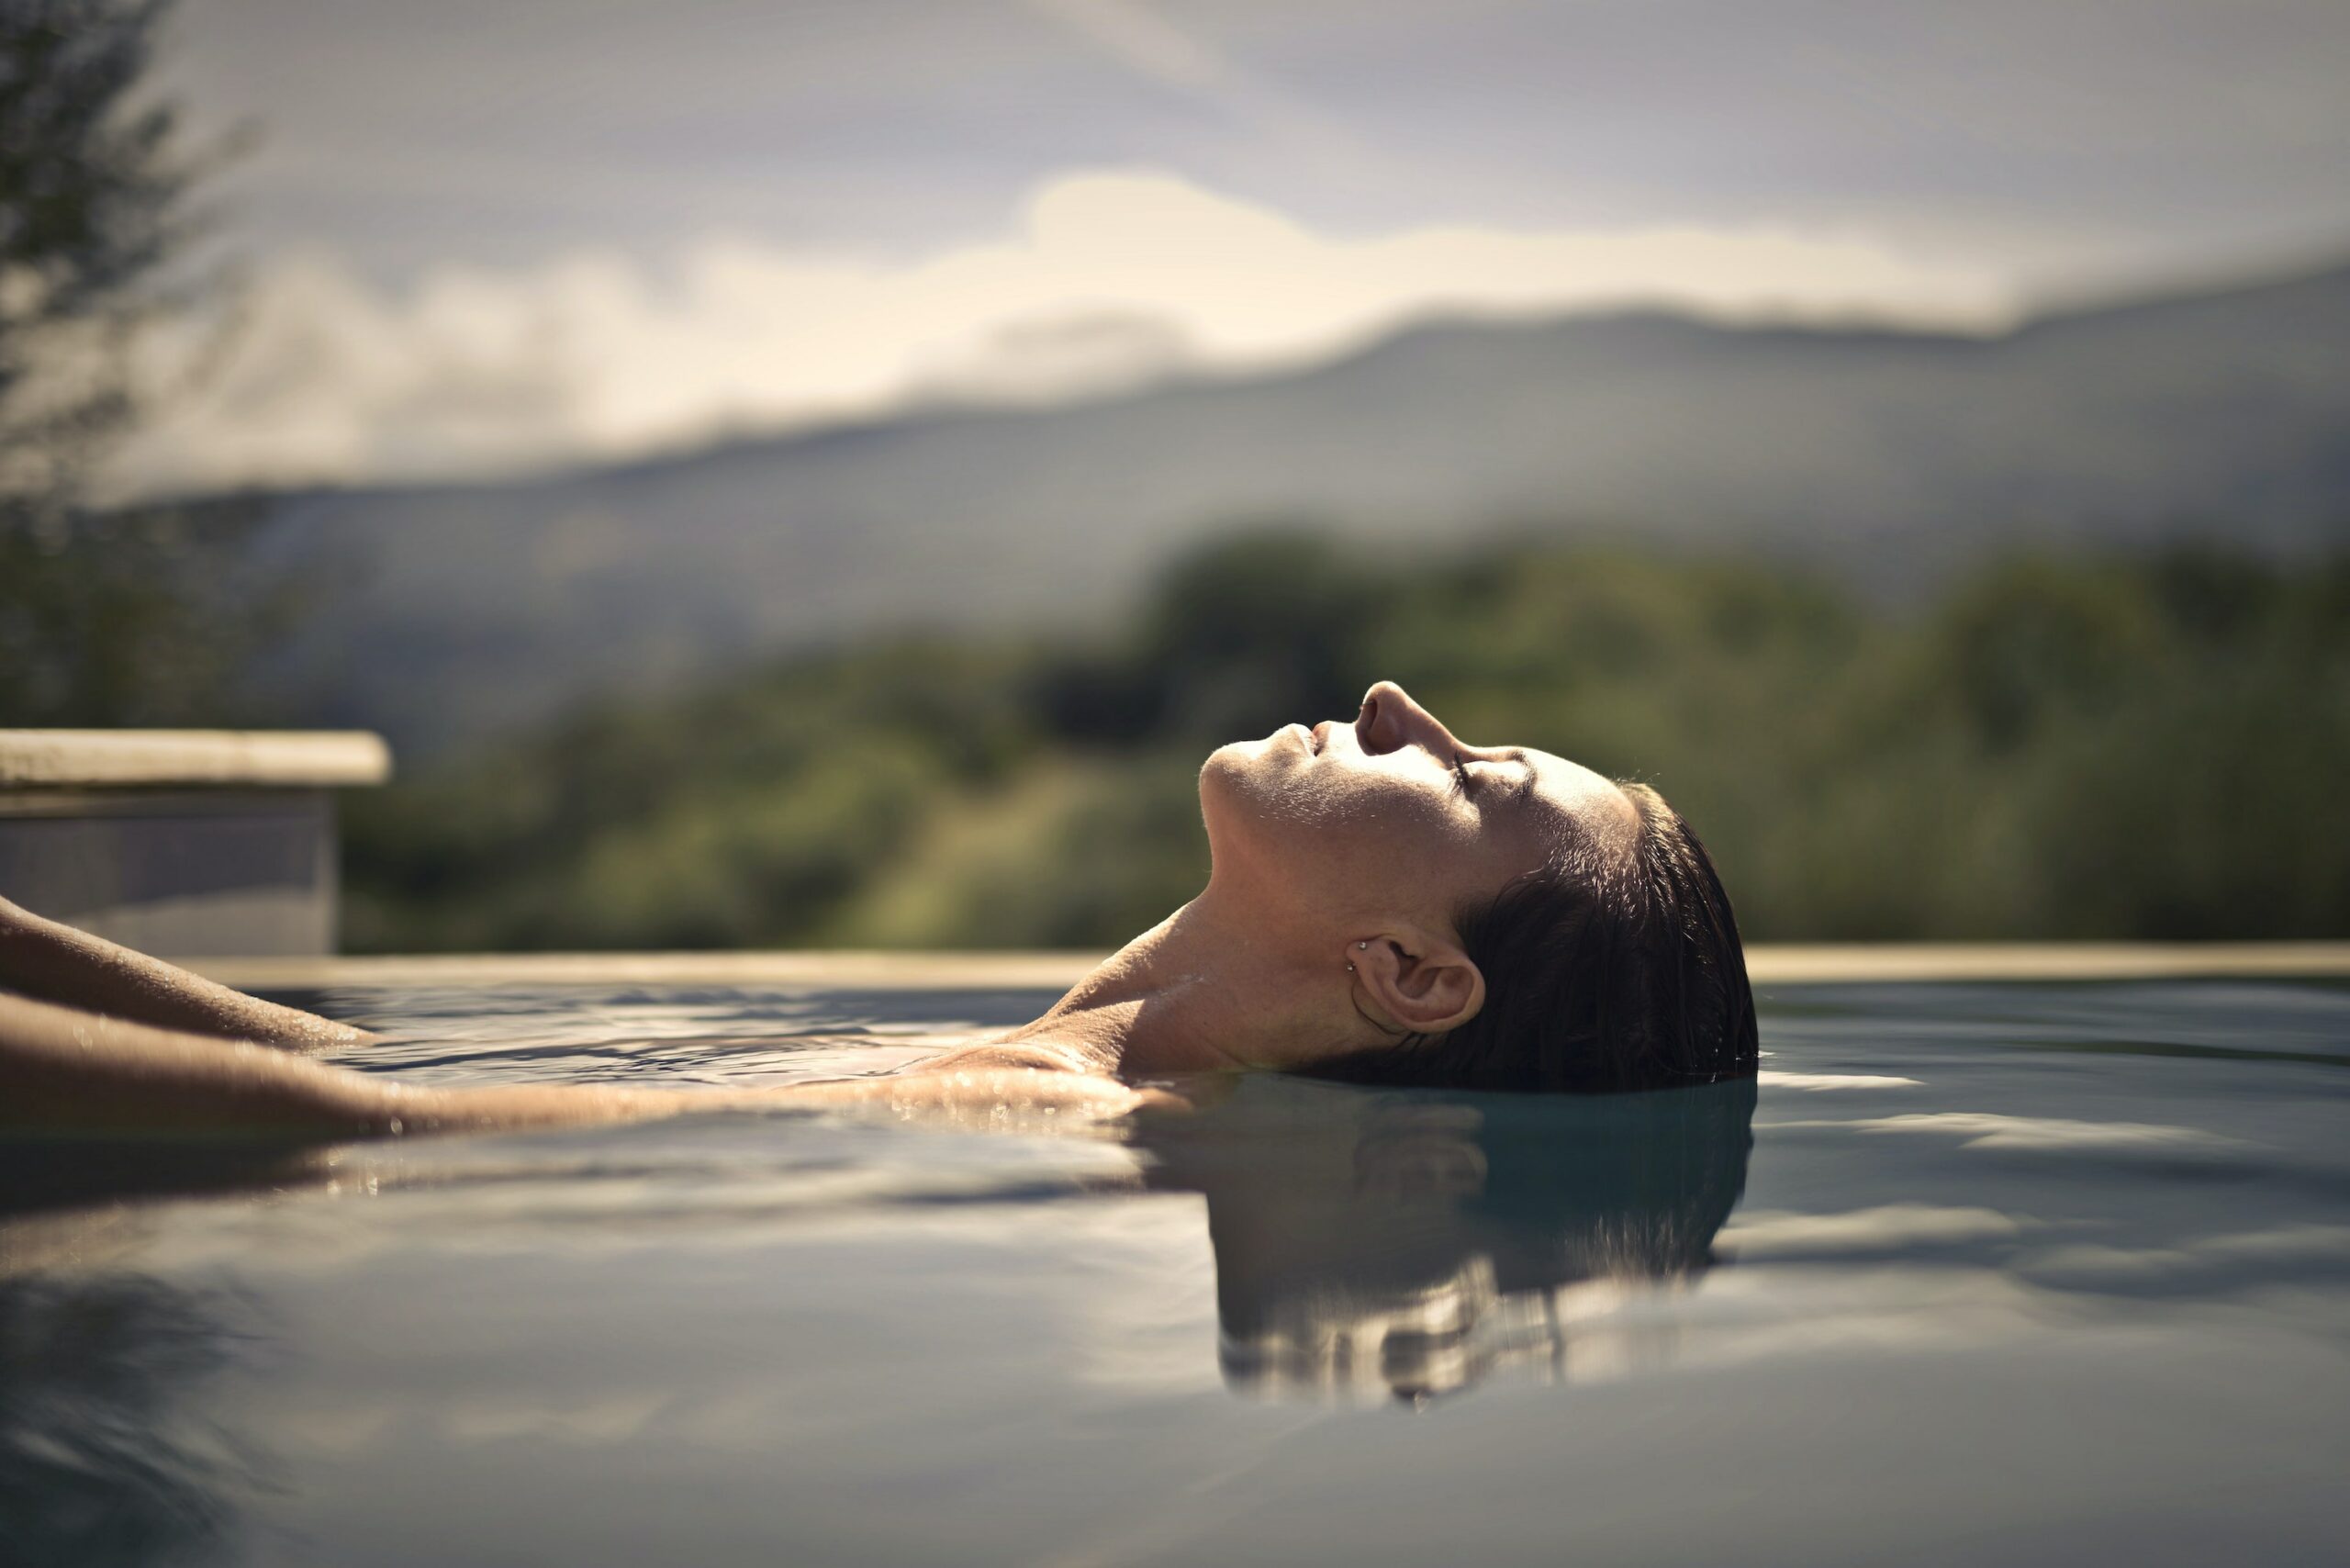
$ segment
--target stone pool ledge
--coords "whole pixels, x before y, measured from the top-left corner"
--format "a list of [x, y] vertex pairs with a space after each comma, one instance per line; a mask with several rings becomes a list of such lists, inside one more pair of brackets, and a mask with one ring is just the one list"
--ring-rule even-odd
[[364, 732], [0, 729], [0, 893], [27, 907], [160, 957], [225, 953], [277, 958], [315, 958], [333, 951], [337, 895], [334, 790], [381, 784], [390, 775], [390, 754], [381, 737]]
[[[459, 955], [317, 958], [256, 957], [192, 961], [191, 968], [246, 990], [298, 990], [334, 986], [524, 985], [715, 985], [798, 990], [907, 991], [995, 989], [1064, 990], [1102, 957], [1093, 952], [779, 952]], [[1750, 973], [1756, 985], [1979, 980], [2093, 980], [2177, 978], [2350, 977], [2350, 941], [2244, 944], [2042, 944], [1758, 946], [1749, 948]]]

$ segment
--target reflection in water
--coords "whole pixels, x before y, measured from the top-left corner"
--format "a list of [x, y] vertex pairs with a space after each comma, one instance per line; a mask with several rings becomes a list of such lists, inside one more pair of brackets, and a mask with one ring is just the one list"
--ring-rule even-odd
[[261, 1190], [319, 1179], [330, 1155], [263, 1147], [56, 1142], [0, 1139], [0, 1534], [8, 1568], [57, 1564], [81, 1568], [204, 1560], [226, 1551], [237, 1518], [232, 1497], [261, 1484], [252, 1452], [197, 1413], [201, 1385], [228, 1366], [248, 1334], [231, 1326], [241, 1305], [212, 1292], [193, 1291], [119, 1266], [150, 1238], [148, 1215], [123, 1199]]
[[[1504, 1362], [1560, 1377], [1579, 1352], [1573, 1319], [1597, 1292], [1686, 1279], [1709, 1266], [1713, 1241], [1744, 1187], [1754, 1085], [1575, 1101], [1420, 1094], [1262, 1079], [1241, 1082], [1221, 1104], [1131, 1129], [1147, 1186], [1203, 1195], [1215, 1259], [1221, 1368], [1233, 1389], [1337, 1396], [1371, 1389], [1415, 1402], [1471, 1386]], [[330, 1184], [354, 1151], [0, 1144], [0, 1503], [10, 1563], [137, 1563], [187, 1560], [233, 1551], [240, 1499], [266, 1489], [252, 1457], [207, 1417], [208, 1378], [244, 1354], [238, 1300], [155, 1279], [136, 1266], [167, 1215], [140, 1197], [294, 1192]], [[739, 1219], [742, 1183], [774, 1207], [776, 1166], [709, 1155], [712, 1127], [676, 1146], [678, 1157], [714, 1160], [692, 1184], [712, 1214]], [[635, 1217], [648, 1198], [635, 1162], [604, 1170], [616, 1220]], [[931, 1172], [904, 1201], [958, 1187], [924, 1163], [943, 1149], [894, 1142], [894, 1157]], [[498, 1223], [469, 1195], [498, 1161], [447, 1188], [460, 1218]], [[588, 1176], [560, 1163], [543, 1172], [574, 1204]], [[835, 1161], [807, 1197], [821, 1210], [841, 1203]], [[555, 1146], [532, 1144], [508, 1158], [545, 1159]]]
[[1711, 1244], [1744, 1187], [1756, 1093], [1754, 1083], [1577, 1100], [1371, 1093], [1266, 1080], [1247, 1082], [1229, 1102], [1193, 1117], [1152, 1123], [1136, 1133], [1155, 1187], [1203, 1193], [1217, 1264], [1221, 1362], [1228, 1384], [1241, 1391], [1339, 1397], [1379, 1389], [1413, 1403], [1468, 1387], [1501, 1362], [1530, 1363], [1541, 1376], [1564, 1377], [1574, 1348], [1568, 1323], [1595, 1296], [1689, 1279], [1712, 1264]]
[[233, 1517], [232, 1484], [252, 1482], [251, 1461], [225, 1433], [186, 1417], [192, 1388], [228, 1363], [231, 1338], [207, 1300], [140, 1275], [54, 1278], [0, 1276], [0, 1514], [12, 1568], [185, 1562], [221, 1549]]
[[[1751, 1085], [1614, 1099], [1453, 1097], [1252, 1078], [1202, 1113], [1061, 1140], [933, 1135], [830, 1117], [744, 1117], [316, 1150], [0, 1144], [0, 1563], [273, 1563], [772, 1562], [1515, 1561], [1552, 1541], [1590, 1561], [1743, 1560], [1762, 1540], [1789, 1562], [1961, 1556], [1994, 1528], [2003, 1562], [2340, 1562], [2350, 1226], [2343, 1071], [2275, 1055], [2350, 1041], [2350, 990], [2295, 986], [1859, 989], [1777, 1004], [1760, 1121]], [[1255, 1409], [1215, 1390], [1237, 1393], [1420, 1399], [1476, 1386], [1433, 1426]], [[486, 1065], [397, 1063], [451, 1082], [555, 1081], [580, 1065], [540, 1034], [491, 1039]], [[2246, 1052], [2090, 1063], [2010, 1042], [2071, 1035]], [[579, 992], [569, 1023], [608, 1004], [635, 1039], [653, 1006], [688, 1023], [687, 1002]], [[1686, 1476], [1737, 1473], [1737, 1507], [1690, 1508]], [[1571, 1400], [1517, 1397], [1507, 1384], [1560, 1375], [1579, 1384]], [[1822, 1474], [1868, 1506], [1818, 1508]], [[1670, 1355], [1673, 1376], [1603, 1384]], [[1986, 1455], [1999, 1504], [1985, 1525]]]

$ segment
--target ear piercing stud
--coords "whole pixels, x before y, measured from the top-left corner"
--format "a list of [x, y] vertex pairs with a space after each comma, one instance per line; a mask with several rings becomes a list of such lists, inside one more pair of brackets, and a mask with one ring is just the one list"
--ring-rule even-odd
[[[1360, 940], [1356, 944], [1359, 950], [1367, 951], [1370, 945], [1369, 940]], [[1348, 973], [1356, 973], [1356, 966], [1350, 962], [1346, 967]]]

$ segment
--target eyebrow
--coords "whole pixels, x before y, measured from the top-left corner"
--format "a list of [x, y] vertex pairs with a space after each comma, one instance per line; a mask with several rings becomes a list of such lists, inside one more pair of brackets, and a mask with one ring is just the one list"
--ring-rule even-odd
[[1536, 767], [1523, 748], [1511, 748], [1509, 759], [1519, 764], [1525, 770], [1520, 779], [1512, 791], [1514, 799], [1521, 801], [1528, 798], [1535, 792], [1538, 778]]

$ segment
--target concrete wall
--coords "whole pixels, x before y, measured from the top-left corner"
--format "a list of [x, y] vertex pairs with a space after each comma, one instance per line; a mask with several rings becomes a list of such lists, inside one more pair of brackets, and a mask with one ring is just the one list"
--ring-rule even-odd
[[118, 942], [162, 957], [322, 955], [334, 951], [337, 869], [332, 798], [325, 790], [82, 790], [0, 788], [0, 894], [41, 915], [60, 919]]

